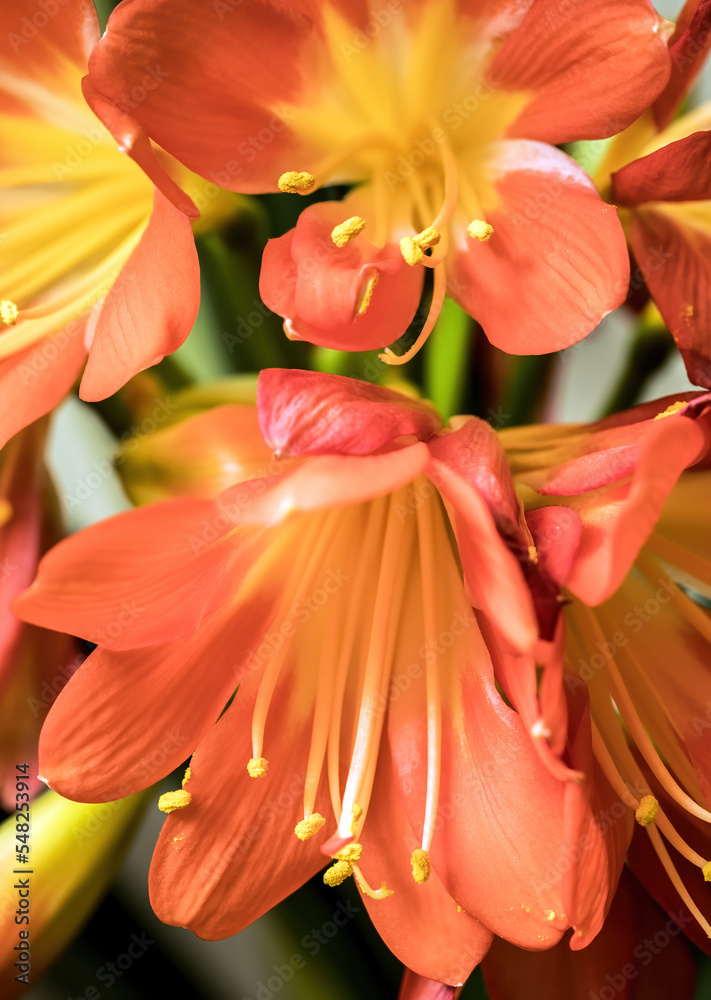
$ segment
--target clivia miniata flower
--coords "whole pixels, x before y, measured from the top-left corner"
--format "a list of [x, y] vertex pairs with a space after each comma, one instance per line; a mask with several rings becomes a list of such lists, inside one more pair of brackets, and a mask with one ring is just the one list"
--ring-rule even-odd
[[[157, 161], [146, 136], [126, 126], [116, 143], [88, 107], [81, 91], [91, 45], [100, 37], [96, 13], [90, 0], [66, 0], [50, 15], [31, 0], [2, 4], [0, 24], [5, 42], [0, 58], [0, 175], [2, 239], [0, 249], [0, 444], [55, 406], [70, 389], [86, 363], [79, 392], [84, 400], [99, 400], [113, 393], [138, 371], [158, 361], [179, 346], [190, 331], [200, 300], [198, 266], [189, 215], [197, 215], [191, 201], [161, 169], [162, 186], [172, 193], [173, 202], [156, 188], [125, 152], [148, 164]], [[189, 181], [188, 172], [174, 164], [183, 182]]]
[[[611, 903], [627, 851], [636, 874], [675, 920], [680, 906], [689, 917], [685, 933], [708, 949], [711, 927], [705, 882], [711, 880], [711, 725], [700, 707], [711, 704], [711, 623], [706, 605], [711, 594], [711, 541], [707, 517], [711, 492], [711, 396], [689, 393], [680, 399], [668, 398], [643, 405], [591, 425], [537, 426], [501, 431], [500, 438], [533, 525], [537, 506], [557, 503], [562, 513], [548, 542], [568, 564], [561, 578], [566, 603], [558, 645], [559, 680], [566, 693], [570, 715], [564, 721], [546, 709], [544, 693], [531, 684], [535, 663], [513, 656], [497, 673], [522, 717], [540, 716], [553, 744], [561, 745], [565, 724], [572, 765], [587, 773], [591, 810], [568, 839], [568, 851], [579, 860], [571, 918], [577, 928], [570, 942], [574, 950], [587, 945], [599, 931]], [[604, 834], [605, 851], [596, 855], [589, 840], [591, 814]], [[578, 737], [570, 740], [578, 716]]]
[[[221, 406], [159, 432], [170, 449], [180, 449], [181, 427], [194, 447], [200, 428], [208, 450], [212, 431], [231, 421], [235, 439], [225, 458], [237, 482], [214, 500], [187, 494], [105, 520], [57, 545], [41, 564], [37, 580], [13, 605], [23, 619], [80, 635], [99, 644], [59, 696], [41, 733], [40, 770], [53, 789], [78, 800], [100, 800], [145, 787], [193, 754], [183, 787], [165, 795], [160, 806], [169, 814], [155, 852], [149, 881], [153, 906], [162, 919], [213, 939], [234, 934], [325, 866], [328, 885], [354, 875], [378, 930], [391, 949], [418, 977], [453, 987], [463, 983], [497, 934], [525, 948], [551, 948], [568, 927], [566, 877], [558, 874], [567, 818], [587, 806], [582, 789], [555, 760], [535, 717], [530, 726], [497, 691], [490, 648], [528, 655], [541, 643], [536, 613], [522, 566], [535, 566], [537, 538], [524, 521], [495, 431], [472, 417], [446, 429], [429, 403], [361, 382], [303, 371], [266, 370], [259, 377], [258, 406]], [[159, 769], [147, 766], [160, 746]]]
[[[292, 231], [268, 244], [263, 260], [261, 290], [265, 303], [284, 317], [287, 335], [334, 348], [357, 350], [384, 347], [402, 335], [420, 304], [426, 270], [433, 271], [430, 309], [414, 346], [403, 355], [386, 352], [388, 362], [401, 362], [417, 350], [433, 326], [446, 290], [482, 325], [493, 344], [514, 353], [546, 353], [579, 341], [625, 297], [629, 263], [615, 210], [601, 201], [584, 171], [555, 146], [571, 140], [606, 137], [630, 124], [662, 89], [670, 75], [665, 23], [646, 0], [597, 0], [572, 7], [553, 0], [485, 0], [420, 0], [390, 8], [363, 0], [299, 0], [290, 4], [261, 0], [225, 5], [176, 0], [125, 0], [111, 16], [106, 34], [91, 55], [90, 80], [98, 115], [128, 114], [157, 142], [193, 170], [236, 191], [306, 194], [324, 185], [345, 184], [352, 188], [343, 202], [309, 205]], [[166, 75], [161, 85], [130, 109], [124, 99], [150, 66], [158, 64]]]

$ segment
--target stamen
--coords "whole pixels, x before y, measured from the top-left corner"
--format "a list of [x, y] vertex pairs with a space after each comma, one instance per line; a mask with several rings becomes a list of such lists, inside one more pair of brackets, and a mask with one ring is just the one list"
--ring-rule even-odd
[[[691, 897], [672, 861], [656, 827], [653, 824], [647, 828], [647, 832], [650, 837], [654, 849], [666, 872], [679, 895], [708, 937], [711, 937], [711, 927]], [[707, 865], [704, 869], [704, 879], [711, 880], [706, 878], [706, 871]]]
[[247, 768], [249, 775], [253, 778], [258, 778], [264, 776], [268, 770], [268, 760], [263, 757], [252, 757], [247, 764]]
[[355, 877], [362, 892], [370, 898], [378, 900], [386, 898], [393, 894], [393, 890], [387, 889], [385, 881], [382, 882], [380, 889], [374, 890], [368, 883], [358, 865], [353, 865], [352, 870]]
[[411, 266], [415, 266], [423, 262], [425, 256], [421, 248], [414, 237], [403, 237], [400, 241], [400, 250], [403, 257], [407, 264]]
[[362, 858], [363, 848], [361, 843], [351, 842], [338, 850], [333, 856], [336, 860], [343, 861], [353, 864], [357, 862]]
[[5, 299], [0, 302], [0, 319], [5, 326], [15, 326], [19, 313], [18, 306], [11, 300]]
[[296, 826], [294, 831], [296, 835], [300, 840], [305, 841], [309, 839], [319, 831], [325, 825], [325, 819], [320, 813], [314, 813], [299, 822]]
[[302, 194], [303, 195], [310, 193], [315, 188], [315, 178], [313, 174], [305, 171], [287, 171], [281, 175], [278, 181], [278, 187], [281, 192], [286, 193]]
[[427, 319], [414, 344], [402, 355], [395, 355], [389, 347], [379, 355], [380, 360], [391, 365], [400, 365], [404, 364], [417, 354], [426, 341], [434, 326], [443, 306], [446, 290], [446, 272], [445, 265], [442, 261], [433, 269], [434, 283], [432, 300]]
[[350, 832], [355, 836], [358, 825], [363, 814], [363, 809], [358, 803], [354, 803], [352, 807], [352, 816]]
[[654, 417], [654, 421], [662, 419], [677, 413], [688, 405], [688, 401], [683, 402], [681, 401], [677, 401], [669, 406], [662, 412], [659, 413]]
[[418, 884], [423, 884], [429, 879], [431, 872], [431, 865], [429, 855], [427, 851], [418, 848], [413, 851], [411, 858], [411, 862], [414, 881]]
[[353, 216], [337, 226], [332, 230], [331, 237], [334, 244], [339, 247], [343, 247], [357, 237], [364, 229], [366, 225], [365, 220], [358, 216]]
[[376, 271], [369, 277], [362, 287], [356, 309], [356, 315], [364, 315], [372, 301], [373, 294], [379, 280], [379, 273]]
[[467, 229], [468, 234], [474, 239], [480, 242], [488, 242], [493, 234], [494, 230], [492, 226], [483, 220], [478, 219], [474, 219], [470, 224]]
[[185, 771], [184, 776], [182, 780], [181, 787], [184, 787], [187, 782], [191, 779], [191, 769], [189, 765]]
[[703, 876], [705, 881], [711, 881], [711, 860], [703, 866], [702, 870]]
[[186, 807], [191, 803], [192, 799], [191, 793], [184, 791], [182, 789], [165, 793], [160, 796], [158, 804], [159, 810], [167, 814]]
[[437, 245], [441, 239], [441, 235], [435, 227], [431, 226], [424, 230], [415, 237], [415, 241], [421, 249], [429, 249]]
[[530, 545], [528, 548], [528, 557], [530, 562], [535, 565], [538, 563], [538, 554], [535, 545]]
[[655, 820], [659, 807], [659, 803], [655, 796], [651, 794], [646, 794], [641, 799], [638, 807], [635, 812], [635, 819], [642, 827], [646, 827]]
[[337, 861], [324, 873], [323, 880], [326, 885], [333, 887], [340, 885], [349, 877], [353, 874], [354, 870], [353, 866], [349, 863], [345, 861]]

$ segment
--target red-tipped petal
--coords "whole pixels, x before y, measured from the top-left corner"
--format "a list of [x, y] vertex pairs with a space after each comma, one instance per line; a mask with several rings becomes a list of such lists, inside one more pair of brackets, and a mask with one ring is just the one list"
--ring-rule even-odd
[[711, 0], [687, 0], [676, 23], [675, 31], [669, 43], [671, 62], [671, 75], [666, 86], [653, 105], [654, 120], [658, 130], [662, 131], [674, 116], [675, 111], [692, 86], [704, 64], [711, 40]]
[[711, 199], [711, 178], [709, 170], [709, 161], [711, 157], [711, 131], [699, 131], [666, 145], [655, 151], [630, 163], [612, 175], [612, 199], [617, 205], [632, 206], [651, 201], [690, 201]]
[[441, 421], [430, 404], [372, 384], [339, 376], [299, 370], [267, 369], [260, 372], [257, 399], [260, 427], [266, 443], [279, 455], [307, 455], [332, 454], [369, 455], [402, 436], [414, 435], [421, 440], [426, 440], [441, 427]]
[[160, 361], [182, 344], [192, 327], [199, 305], [199, 271], [196, 251], [189, 220], [156, 189], [152, 215], [143, 236], [112, 287], [100, 311], [80, 389], [81, 398], [92, 401], [105, 398], [120, 388], [136, 373]]

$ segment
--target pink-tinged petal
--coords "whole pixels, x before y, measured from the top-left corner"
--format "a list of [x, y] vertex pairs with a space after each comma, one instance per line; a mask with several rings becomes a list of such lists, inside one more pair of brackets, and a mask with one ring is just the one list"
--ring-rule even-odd
[[308, 455], [333, 454], [370, 455], [401, 437], [413, 435], [421, 440], [428, 440], [441, 426], [441, 421], [431, 404], [373, 384], [339, 376], [301, 370], [267, 369], [260, 372], [257, 396], [259, 423], [265, 441], [279, 455]]
[[519, 651], [531, 650], [538, 636], [538, 628], [531, 596], [520, 569], [519, 562], [500, 535], [487, 503], [478, 492], [448, 466], [434, 459], [429, 476], [453, 510], [453, 523], [463, 567], [467, 597], [475, 607], [480, 608], [511, 645]]
[[629, 231], [630, 243], [650, 291], [683, 356], [690, 381], [711, 389], [711, 230], [701, 227], [672, 205], [662, 210], [652, 207], [640, 207], [634, 214]]
[[488, 950], [492, 940], [492, 933], [459, 907], [445, 889], [434, 870], [425, 884], [414, 883], [410, 858], [413, 851], [421, 846], [408, 819], [395, 777], [389, 748], [383, 739], [378, 759], [375, 784], [360, 842], [363, 846], [363, 857], [360, 867], [371, 885], [379, 886], [383, 880], [394, 895], [382, 900], [363, 899], [378, 933], [398, 959], [420, 977], [455, 986], [461, 985]]
[[679, 413], [652, 423], [645, 434], [634, 474], [631, 479], [601, 487], [597, 491], [570, 498], [569, 505], [580, 514], [582, 525], [582, 535], [576, 559], [566, 585], [577, 596], [587, 604], [596, 605], [611, 595], [624, 579], [639, 551], [657, 522], [665, 502], [682, 471], [708, 452], [709, 446], [708, 416], [693, 420]]
[[87, 318], [83, 317], [69, 323], [59, 332], [39, 343], [0, 361], [0, 447], [19, 431], [50, 411], [63, 399], [79, 375], [87, 354], [84, 344], [84, 330]]
[[566, 154], [537, 142], [507, 141], [493, 147], [487, 170], [499, 198], [485, 214], [494, 231], [487, 244], [475, 241], [461, 231], [449, 283], [450, 294], [481, 323], [490, 341], [501, 349], [514, 354], [540, 354], [562, 349], [586, 337], [607, 313], [623, 301], [628, 291], [629, 263], [624, 235], [614, 208], [603, 202], [586, 174]]
[[[582, 951], [573, 951], [564, 940], [550, 950], [536, 953], [519, 950], [497, 938], [481, 966], [490, 1000], [529, 1000], [534, 997], [549, 1000], [608, 1000], [666, 1000], [671, 996], [684, 1000], [693, 1000], [695, 975], [693, 955], [676, 928], [669, 923], [665, 914], [651, 903], [634, 876], [625, 870], [608, 918], [600, 934]], [[654, 944], [657, 934], [665, 943], [661, 949]]]
[[147, 133], [137, 120], [124, 108], [116, 106], [92, 88], [89, 77], [82, 79], [82, 90], [87, 103], [117, 142], [120, 150], [130, 156], [143, 170], [148, 177], [170, 202], [181, 212], [190, 218], [197, 218], [200, 213], [190, 198], [176, 183], [164, 168], [152, 146]]
[[477, 418], [469, 418], [465, 424], [453, 432], [441, 434], [429, 442], [429, 448], [434, 458], [449, 468], [472, 486], [486, 502], [500, 532], [513, 540], [520, 534], [519, 517], [519, 505], [508, 461], [496, 433], [490, 425]]
[[241, 524], [276, 524], [282, 522], [293, 512], [324, 509], [358, 503], [388, 494], [409, 483], [417, 476], [427, 472], [431, 460], [426, 445], [420, 443], [379, 455], [362, 457], [346, 455], [317, 456], [287, 472], [268, 480], [256, 480], [240, 484], [222, 493], [218, 501], [238, 510], [234, 517]]
[[252, 529], [240, 529], [236, 536], [232, 508], [219, 501], [177, 499], [158, 505], [139, 508], [97, 523], [56, 545], [41, 561], [35, 583], [14, 602], [13, 611], [24, 620], [43, 627], [72, 633], [116, 651], [162, 642], [193, 634], [207, 615], [228, 599], [255, 559], [259, 539]]
[[[446, 668], [440, 671], [442, 714], [441, 768], [438, 815], [430, 853], [433, 868], [447, 890], [463, 908], [492, 931], [522, 946], [535, 949], [552, 947], [568, 925], [563, 910], [561, 892], [564, 784], [550, 775], [538, 755], [518, 715], [506, 706], [495, 686], [489, 654], [477, 626], [468, 628], [455, 642]], [[424, 818], [427, 763], [425, 679], [411, 684], [389, 707], [388, 734], [400, 786], [411, 823], [417, 832]], [[463, 664], [459, 672], [454, 667], [455, 661]]]
[[309, 82], [309, 42], [314, 32], [311, 20], [288, 4], [263, 0], [225, 5], [226, 11], [215, 5], [184, 0], [126, 0], [111, 15], [105, 35], [91, 54], [89, 79], [92, 89], [121, 111], [131, 114], [157, 143], [197, 173], [225, 187], [246, 192], [276, 190], [278, 178], [286, 170], [301, 169], [308, 150], [291, 129], [292, 105], [300, 102]]
[[579, 547], [582, 530], [580, 518], [576, 511], [560, 506], [537, 508], [527, 513], [526, 519], [535, 548], [535, 560], [521, 561], [522, 569], [530, 587], [542, 638], [546, 640], [552, 640], [561, 609], [561, 590], [571, 570]]
[[[67, 62], [84, 71], [92, 47], [99, 38], [99, 25], [93, 3], [89, 0], [59, 0], [54, 7], [48, 2], [44, 8], [34, 0], [14, 0], [0, 8], [0, 34], [5, 41], [0, 59], [0, 67], [17, 77], [28, 78], [45, 88], [51, 86], [54, 92], [70, 87], [75, 81], [67, 72]], [[0, 92], [0, 106], [4, 112], [16, 113], [21, 110], [22, 93], [10, 95], [4, 87]]]
[[592, 0], [573, 9], [554, 0], [544, 0], [533, 4], [521, 26], [500, 48], [489, 70], [490, 80], [507, 89], [531, 93], [531, 99], [508, 132], [513, 136], [543, 140], [554, 145], [573, 140], [605, 138], [623, 130], [639, 116], [666, 84], [670, 72], [663, 20], [647, 0], [619, 0], [612, 6], [605, 0]]
[[[230, 708], [206, 736], [190, 762], [191, 776], [185, 787], [192, 797], [190, 805], [168, 816], [155, 849], [148, 881], [152, 907], [163, 922], [189, 928], [200, 937], [215, 940], [235, 934], [291, 893], [327, 863], [319, 848], [324, 836], [318, 834], [303, 843], [295, 836], [294, 827], [303, 817], [303, 793], [317, 671], [307, 676], [289, 676], [280, 682], [269, 706], [264, 753], [269, 762], [267, 774], [255, 779], [248, 775], [246, 764], [252, 755], [251, 726], [254, 701], [261, 678], [260, 672], [248, 672]], [[316, 811], [329, 818], [332, 814], [323, 793], [316, 800]]]
[[672, 119], [679, 105], [694, 83], [704, 64], [711, 41], [711, 0], [687, 0], [677, 20], [675, 30], [669, 42], [671, 62], [671, 73], [668, 83], [653, 105], [654, 120], [658, 130], [662, 131]]
[[664, 146], [648, 155], [634, 161], [612, 175], [612, 199], [617, 205], [632, 206], [651, 201], [690, 201], [711, 199], [711, 178], [709, 168], [711, 156], [711, 131], [699, 131]]
[[456, 1000], [460, 990], [448, 985], [422, 977], [409, 969], [405, 969], [398, 998], [398, 1000]]
[[367, 231], [340, 248], [331, 239], [331, 231], [349, 216], [343, 203], [318, 203], [301, 212], [296, 228], [278, 239], [270, 240], [263, 254], [259, 293], [268, 307], [286, 319], [289, 336], [327, 347], [346, 350], [369, 350], [386, 346], [403, 334], [415, 316], [420, 300], [424, 277], [422, 269], [408, 266], [395, 243], [378, 249], [367, 238]]
[[273, 615], [274, 608], [270, 599], [256, 598], [248, 603], [217, 612], [194, 636], [175, 642], [121, 653], [97, 648], [70, 680], [53, 705], [42, 730], [39, 752], [40, 774], [63, 796], [80, 801], [111, 801], [150, 786], [181, 764], [192, 752], [217, 719], [238, 684]]
[[156, 189], [152, 215], [143, 236], [109, 292], [100, 311], [80, 389], [81, 398], [91, 401], [104, 398], [121, 388], [135, 373], [157, 363], [181, 345], [190, 331], [198, 311], [200, 292], [198, 259], [189, 220]]

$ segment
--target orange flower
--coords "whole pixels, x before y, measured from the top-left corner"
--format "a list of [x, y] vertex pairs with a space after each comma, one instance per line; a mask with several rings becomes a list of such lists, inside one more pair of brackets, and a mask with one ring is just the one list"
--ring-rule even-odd
[[[483, 628], [502, 645], [526, 656], [539, 643], [535, 611], [520, 565], [535, 558], [506, 463], [491, 427], [473, 418], [446, 430], [429, 404], [359, 382], [307, 372], [266, 371], [260, 375], [257, 413], [252, 406], [233, 407], [234, 443], [224, 455], [239, 482], [212, 499], [184, 496], [122, 514], [62, 542], [43, 561], [36, 582], [14, 605], [24, 619], [73, 632], [99, 644], [56, 702], [42, 732], [40, 766], [50, 785], [67, 797], [95, 801], [144, 787], [194, 753], [182, 788], [161, 801], [169, 816], [155, 851], [149, 884], [157, 915], [212, 939], [234, 934], [332, 860], [324, 879], [332, 885], [354, 874], [374, 922], [387, 944], [418, 976], [454, 987], [464, 981], [497, 934], [528, 948], [553, 946], [570, 923], [562, 903], [562, 876], [540, 890], [546, 871], [559, 869], [566, 804], [582, 794], [546, 768], [521, 718], [499, 696]], [[181, 429], [194, 444], [197, 420], [208, 443], [211, 428], [225, 426], [225, 406], [162, 433], [178, 449]]]

